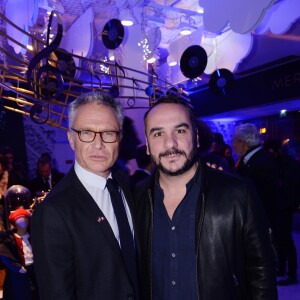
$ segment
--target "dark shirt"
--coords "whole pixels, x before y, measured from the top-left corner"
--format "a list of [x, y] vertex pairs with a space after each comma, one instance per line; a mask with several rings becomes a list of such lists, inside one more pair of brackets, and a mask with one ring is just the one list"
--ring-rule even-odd
[[200, 187], [196, 180], [199, 177], [200, 169], [187, 185], [187, 193], [175, 211], [172, 220], [170, 220], [163, 202], [164, 197], [163, 192], [158, 183], [158, 176], [156, 179], [156, 183], [154, 199], [154, 215], [153, 238], [152, 254], [153, 258], [152, 263], [153, 271], [152, 275], [153, 285], [153, 299], [158, 300], [175, 300], [190, 299], [188, 300], [198, 299], [197, 295], [196, 272], [195, 217], [198, 196], [200, 191]]

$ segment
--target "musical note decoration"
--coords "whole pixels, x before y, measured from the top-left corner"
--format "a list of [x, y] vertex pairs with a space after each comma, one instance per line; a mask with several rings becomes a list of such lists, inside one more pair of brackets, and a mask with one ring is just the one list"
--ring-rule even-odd
[[[153, 68], [144, 72], [126, 67], [115, 60], [114, 62], [103, 60], [99, 57], [91, 57], [74, 52], [68, 48], [61, 36], [63, 31], [59, 14], [52, 12], [48, 26], [47, 43], [35, 36], [27, 33], [32, 42], [34, 53], [29, 63], [24, 63], [21, 67], [19, 56], [11, 53], [12, 63], [3, 66], [3, 78], [0, 82], [0, 89], [8, 90], [10, 94], [2, 93], [2, 97], [4, 101], [4, 110], [0, 111], [0, 126], [5, 121], [4, 112], [8, 110], [27, 116], [36, 123], [40, 124], [47, 123], [52, 126], [68, 130], [67, 113], [68, 103], [83, 93], [98, 90], [102, 92], [111, 93], [119, 98], [125, 109], [140, 109], [147, 108], [160, 96], [171, 88], [172, 84], [158, 77], [154, 70], [154, 65], [148, 66]], [[4, 16], [0, 14], [0, 20], [7, 26], [17, 26]], [[6, 38], [13, 41], [13, 37], [7, 36]], [[21, 44], [25, 50], [27, 44]], [[19, 31], [24, 32], [21, 28], [16, 27]], [[52, 34], [54, 34], [53, 43], [51, 40]], [[79, 73], [86, 76], [78, 76]], [[143, 91], [147, 92], [146, 96]]]
[[[30, 62], [28, 66], [27, 75], [27, 82], [32, 88], [35, 94], [39, 99], [48, 100], [47, 107], [46, 109], [49, 111], [49, 103], [50, 97], [56, 98], [62, 93], [64, 81], [63, 77], [59, 69], [51, 65], [50, 64], [49, 60], [51, 53], [55, 51], [58, 47], [62, 39], [63, 33], [63, 29], [61, 17], [57, 11], [52, 11], [49, 17], [47, 32], [47, 46], [35, 55]], [[44, 120], [41, 116], [37, 117], [36, 118], [36, 114], [41, 114], [43, 109], [42, 104], [37, 102], [30, 110], [30, 117], [35, 123], [42, 124], [47, 122], [49, 117], [49, 112]], [[50, 43], [50, 33], [53, 20], [54, 17], [56, 17], [57, 23], [57, 32], [55, 38]], [[44, 65], [41, 64], [45, 61]]]

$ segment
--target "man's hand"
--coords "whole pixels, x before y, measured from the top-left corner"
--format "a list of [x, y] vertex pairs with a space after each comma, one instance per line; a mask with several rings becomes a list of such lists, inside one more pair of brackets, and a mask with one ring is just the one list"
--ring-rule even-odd
[[21, 274], [27, 273], [27, 271], [23, 266], [19, 271], [19, 273], [23, 273]]
[[210, 162], [206, 162], [206, 164], [209, 168], [210, 167], [214, 169], [217, 169], [223, 171], [223, 168], [221, 166], [217, 167], [217, 165], [213, 163], [212, 165]]

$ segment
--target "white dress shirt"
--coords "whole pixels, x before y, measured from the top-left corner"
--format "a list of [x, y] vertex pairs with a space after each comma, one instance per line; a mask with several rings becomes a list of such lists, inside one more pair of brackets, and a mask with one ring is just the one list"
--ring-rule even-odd
[[[83, 168], [75, 161], [75, 172], [81, 182], [92, 197], [96, 203], [103, 213], [110, 225], [120, 246], [120, 242], [119, 231], [118, 226], [108, 189], [106, 187], [106, 179], [103, 177], [90, 172]], [[129, 208], [122, 190], [121, 189], [121, 194], [125, 208], [132, 234], [134, 235], [133, 229], [133, 225], [131, 216]], [[112, 178], [111, 173], [107, 178]]]

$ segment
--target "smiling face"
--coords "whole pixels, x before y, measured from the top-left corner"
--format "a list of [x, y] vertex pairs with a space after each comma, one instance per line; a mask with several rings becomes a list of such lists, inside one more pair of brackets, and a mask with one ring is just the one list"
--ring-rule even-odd
[[[71, 148], [75, 151], [76, 162], [85, 169], [97, 175], [107, 178], [113, 165], [117, 159], [119, 150], [119, 137], [115, 143], [104, 143], [98, 133], [93, 142], [87, 143], [80, 141], [77, 133], [73, 131], [68, 131], [68, 137]], [[79, 107], [73, 121], [72, 127], [77, 130], [90, 130], [98, 132], [101, 131], [120, 131], [119, 124], [114, 111], [112, 108], [101, 104], [100, 105], [92, 103]]]
[[175, 176], [183, 174], [190, 169], [195, 163], [197, 155], [196, 133], [194, 133], [191, 121], [187, 110], [183, 105], [179, 104], [164, 103], [156, 106], [150, 111], [145, 121], [145, 125], [147, 142], [147, 153], [150, 154], [152, 159], [159, 169], [166, 175]]

